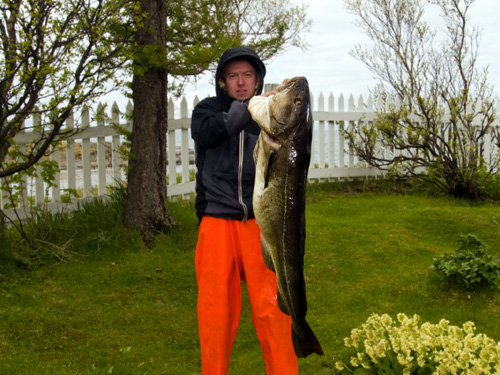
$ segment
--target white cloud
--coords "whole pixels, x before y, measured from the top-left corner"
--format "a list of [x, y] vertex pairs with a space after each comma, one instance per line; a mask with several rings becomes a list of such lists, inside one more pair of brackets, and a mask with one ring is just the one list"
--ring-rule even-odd
[[[345, 95], [353, 94], [356, 99], [360, 95], [368, 95], [369, 89], [375, 82], [367, 68], [348, 54], [357, 43], [363, 44], [369, 40], [354, 23], [355, 17], [344, 8], [342, 0], [315, 0], [303, 1], [297, 0], [296, 3], [309, 3], [308, 14], [313, 21], [311, 31], [304, 37], [311, 46], [305, 51], [295, 48], [275, 58], [267, 64], [266, 83], [279, 83], [285, 78], [298, 75], [307, 76], [312, 92], [316, 97], [321, 92], [326, 96], [332, 93], [337, 98], [341, 92]], [[500, 93], [500, 47], [498, 15], [500, 11], [500, 0], [477, 0], [471, 9], [470, 18], [471, 25], [476, 25], [481, 29], [482, 37], [479, 55], [479, 65], [484, 66], [489, 65], [489, 73], [490, 81], [495, 87], [496, 93]], [[204, 79], [198, 83], [197, 87], [190, 86], [186, 92], [191, 97], [195, 91], [199, 92], [201, 97], [214, 94], [214, 88]]]
[[[356, 99], [361, 95], [367, 96], [370, 88], [374, 86], [375, 81], [364, 64], [350, 56], [350, 52], [356, 44], [364, 44], [369, 41], [363, 33], [354, 23], [355, 17], [344, 8], [342, 0], [293, 0], [297, 4], [302, 3], [309, 4], [308, 15], [313, 21], [311, 31], [304, 36], [310, 46], [306, 51], [294, 48], [267, 63], [267, 70], [266, 83], [280, 83], [283, 79], [299, 75], [307, 77], [313, 94], [316, 98], [321, 91], [326, 98], [333, 92], [336, 101], [341, 92], [347, 97], [352, 93]], [[498, 16], [500, 12], [500, 0], [477, 0], [470, 12], [470, 24], [479, 27], [482, 35], [478, 61], [479, 65], [484, 67], [489, 65], [489, 76], [491, 84], [495, 86], [496, 95], [500, 97], [500, 45]], [[192, 109], [192, 100], [196, 94], [200, 99], [210, 95], [215, 95], [215, 90], [211, 78], [213, 74], [207, 73], [198, 83], [189, 85], [185, 92], [188, 102], [188, 106]], [[438, 15], [431, 13], [431, 19], [437, 19]]]

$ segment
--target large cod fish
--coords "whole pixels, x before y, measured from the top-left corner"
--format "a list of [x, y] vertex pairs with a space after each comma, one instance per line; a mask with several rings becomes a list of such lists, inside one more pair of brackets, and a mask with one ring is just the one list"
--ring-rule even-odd
[[251, 99], [248, 106], [249, 111], [262, 130], [257, 142], [254, 154], [256, 173], [253, 201], [254, 214], [261, 231], [262, 252], [266, 266], [276, 273], [278, 290], [277, 297], [279, 309], [292, 318], [292, 340], [296, 355], [303, 358], [313, 353], [323, 355], [323, 351], [315, 335], [305, 319], [307, 308], [303, 264], [305, 241], [305, 194], [310, 157], [312, 133], [312, 115], [310, 104], [308, 81], [303, 77], [297, 77], [283, 81], [276, 90], [276, 94], [270, 97], [256, 96]]

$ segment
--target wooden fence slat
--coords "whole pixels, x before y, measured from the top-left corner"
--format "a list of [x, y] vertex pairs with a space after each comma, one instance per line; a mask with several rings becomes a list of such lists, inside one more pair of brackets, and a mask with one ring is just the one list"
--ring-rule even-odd
[[42, 168], [40, 164], [36, 164], [35, 167], [36, 172], [35, 183], [35, 201], [36, 205], [42, 206], [44, 203], [45, 198], [44, 189], [44, 184], [43, 180], [41, 176]]
[[[190, 174], [189, 170], [190, 166], [189, 145], [189, 130], [186, 128], [181, 128], [181, 163], [182, 183], [188, 183], [190, 178]], [[181, 118], [186, 119], [188, 118], [188, 110], [187, 101], [185, 97], [181, 101], [180, 108], [180, 112]]]
[[[112, 135], [111, 153], [112, 173], [113, 179], [112, 184], [116, 185], [123, 179], [121, 174], [123, 161], [121, 150], [121, 138], [119, 134]], [[112, 126], [120, 126], [120, 114], [119, 107], [115, 101], [112, 108], [111, 122], [112, 120]]]
[[[328, 121], [329, 141], [329, 149], [328, 168], [334, 168], [335, 166], [335, 152], [336, 148], [335, 135], [336, 129], [335, 122], [333, 121]], [[328, 110], [329, 112], [333, 112], [334, 108], [334, 97], [332, 93], [331, 93], [328, 100]], [[331, 181], [332, 179], [330, 176], [329, 180]]]
[[[106, 141], [104, 136], [97, 137], [97, 161], [98, 183], [98, 195], [100, 196], [106, 194], [106, 171], [107, 167], [106, 158]], [[97, 127], [102, 129], [105, 125], [103, 117], [104, 113], [104, 106], [100, 103], [97, 109]]]
[[[60, 189], [60, 172], [56, 172], [54, 177], [55, 179], [54, 184], [56, 185], [52, 187], [52, 201], [54, 202], [58, 202], [61, 200]], [[60, 165], [60, 159], [59, 146], [52, 146], [52, 151], [50, 157], [50, 159]]]
[[[344, 159], [345, 152], [345, 141], [344, 136], [342, 132], [344, 130], [345, 122], [342, 120], [338, 122], [339, 129], [338, 146], [338, 160], [339, 162], [338, 167], [341, 168], [345, 167], [345, 157]], [[338, 112], [342, 113], [343, 111], [344, 113], [344, 98], [343, 94], [340, 94], [338, 108]]]
[[168, 169], [169, 185], [177, 184], [176, 171], [176, 144], [175, 140], [176, 130], [168, 130], [168, 140], [167, 144], [168, 156]]
[[[326, 153], [325, 145], [326, 141], [325, 130], [325, 121], [319, 121], [318, 136], [318, 151], [319, 155], [318, 166], [320, 168], [325, 168], [325, 151]], [[322, 92], [318, 98], [318, 111], [324, 111], [324, 97]]]
[[[35, 173], [36, 175], [34, 179], [34, 183], [35, 203], [37, 205], [43, 205], [44, 199], [44, 187], [43, 180], [41, 176], [42, 169], [40, 165], [35, 165]], [[38, 113], [33, 116], [33, 125], [35, 129], [41, 126], [41, 115]]]
[[[354, 152], [352, 148], [353, 147], [348, 147], [347, 151], [348, 155], [348, 167], [353, 169], [354, 165]], [[354, 98], [352, 94], [351, 94], [349, 98], [348, 107], [348, 111], [351, 112], [356, 112], [356, 110], [354, 102]], [[349, 121], [349, 127], [348, 125], [349, 132], [354, 126], [355, 121], [351, 121]], [[358, 120], [355, 120], [359, 122], [359, 118], [358, 116]], [[360, 116], [360, 114], [357, 115]]]
[[[83, 198], [86, 198], [92, 196], [91, 170], [91, 147], [90, 138], [82, 138], [82, 149], [81, 156], [82, 160], [83, 178]], [[84, 129], [90, 127], [90, 116], [88, 107], [84, 107], [82, 113], [82, 125]]]
[[[68, 189], [76, 190], [75, 159], [75, 143], [74, 139], [70, 139], [66, 141], [66, 177], [67, 185]], [[74, 129], [74, 114], [72, 110], [70, 115], [66, 121], [66, 126], [70, 129]]]

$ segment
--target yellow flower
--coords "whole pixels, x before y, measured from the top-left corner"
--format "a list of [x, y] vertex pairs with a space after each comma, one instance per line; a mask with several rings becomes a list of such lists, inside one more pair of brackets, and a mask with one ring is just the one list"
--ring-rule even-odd
[[382, 358], [386, 356], [387, 344], [388, 343], [384, 340], [381, 340], [375, 347], [375, 352], [377, 357]]
[[397, 314], [397, 320], [401, 323], [403, 323], [407, 318], [407, 317], [404, 313], [401, 313]]
[[468, 334], [473, 334], [475, 330], [475, 324], [473, 322], [469, 321], [465, 323], [464, 323], [463, 327], [464, 331]]
[[427, 365], [435, 366], [433, 373], [437, 375], [443, 374], [450, 375], [458, 374], [485, 375], [500, 374], [500, 344], [483, 334], [474, 335], [475, 327], [474, 322], [467, 322], [460, 327], [450, 325], [448, 320], [442, 319], [438, 324], [424, 323], [419, 326], [419, 315], [414, 315], [410, 318], [404, 314], [399, 313], [395, 322], [388, 314], [381, 315], [372, 314], [366, 323], [362, 324], [360, 329], [352, 330], [351, 339], [346, 338], [344, 342], [346, 346], [350, 346], [352, 342], [356, 341], [357, 356], [351, 358], [351, 366], [378, 370], [379, 359], [386, 358], [384, 362], [395, 358], [403, 368], [403, 374], [410, 374], [411, 369], [418, 365], [421, 369]]
[[344, 337], [344, 344], [346, 347], [350, 347], [353, 346], [353, 341], [350, 337], [346, 337], [345, 339]]
[[384, 327], [387, 328], [392, 326], [393, 325], [393, 321], [391, 317], [387, 314], [383, 314], [381, 318], [381, 321]]
[[357, 358], [353, 357], [351, 357], [351, 361], [350, 362], [352, 367], [357, 367], [359, 366], [359, 362], [358, 362]]
[[397, 356], [398, 363], [403, 366], [412, 361], [414, 359], [410, 356], [405, 356], [404, 354], [400, 353]]
[[447, 330], [449, 326], [449, 321], [445, 319], [443, 319], [439, 322], [439, 325], [443, 330]]
[[355, 348], [359, 348], [359, 344], [361, 343], [360, 332], [360, 330], [358, 329], [353, 329], [351, 332], [351, 336], [352, 340], [351, 345], [355, 347]]

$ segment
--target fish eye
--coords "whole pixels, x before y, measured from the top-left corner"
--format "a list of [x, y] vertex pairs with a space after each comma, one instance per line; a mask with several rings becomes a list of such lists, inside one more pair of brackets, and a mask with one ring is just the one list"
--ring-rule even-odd
[[294, 100], [294, 102], [296, 106], [301, 106], [302, 104], [302, 100], [297, 98]]

